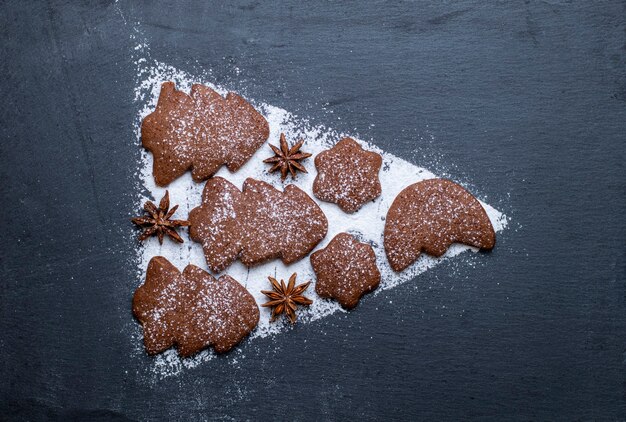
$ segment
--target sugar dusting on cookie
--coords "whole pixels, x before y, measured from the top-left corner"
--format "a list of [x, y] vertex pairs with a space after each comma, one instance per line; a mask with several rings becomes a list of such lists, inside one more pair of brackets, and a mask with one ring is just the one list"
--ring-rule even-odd
[[[304, 139], [304, 149], [314, 156], [331, 147], [342, 138], [349, 136], [356, 140], [367, 150], [379, 153], [384, 160], [380, 176], [382, 194], [353, 214], [347, 214], [335, 204], [317, 201], [328, 220], [328, 233], [314, 250], [324, 248], [340, 232], [352, 233], [361, 241], [372, 244], [381, 274], [381, 285], [372, 296], [412, 279], [442, 261], [466, 251], [475, 249], [459, 244], [453, 244], [442, 258], [435, 258], [425, 255], [401, 273], [394, 272], [389, 266], [383, 246], [383, 235], [386, 214], [396, 196], [401, 190], [418, 181], [437, 177], [429, 171], [383, 151], [375, 145], [359, 140], [351, 134], [339, 133], [329, 128], [310, 124], [306, 119], [294, 116], [286, 110], [249, 98], [245, 98], [268, 120], [270, 131], [268, 142], [259, 148], [245, 165], [233, 174], [223, 166], [215, 175], [226, 179], [240, 189], [247, 177], [267, 182], [282, 191], [287, 184], [293, 183], [313, 198], [312, 187], [316, 172], [311, 158], [304, 162], [310, 173], [299, 174], [294, 182], [289, 179], [283, 184], [276, 173], [270, 174], [263, 160], [272, 154], [268, 143], [278, 145], [280, 133], [284, 133], [288, 139]], [[192, 75], [150, 58], [148, 45], [139, 43], [134, 51], [137, 70], [135, 95], [138, 111], [134, 121], [137, 148], [141, 148], [140, 129], [142, 119], [155, 109], [162, 82], [173, 81], [178, 89], [189, 92], [193, 83], [203, 83], [224, 96], [228, 90], [211, 83], [210, 74]], [[164, 188], [156, 185], [152, 173], [152, 155], [142, 150], [135, 208], [139, 210], [146, 199], [161, 198], [167, 187], [172, 201], [180, 206], [174, 217], [186, 219], [191, 210], [200, 205], [204, 183], [195, 183], [189, 171]], [[259, 304], [266, 300], [260, 292], [269, 288], [268, 276], [285, 279], [297, 271], [300, 282], [315, 281], [315, 276], [308, 257], [287, 266], [277, 259], [249, 269], [237, 260], [220, 274], [229, 275], [245, 286]], [[208, 270], [201, 245], [192, 241], [186, 230], [180, 230], [184, 244], [167, 241], [160, 245], [156, 239], [150, 239], [137, 247], [137, 273], [133, 289], [145, 281], [146, 269], [151, 258], [158, 255], [164, 256], [180, 270], [189, 264]], [[153, 372], [158, 378], [177, 374], [186, 368], [192, 368], [215, 357], [214, 352], [206, 350], [190, 358], [181, 358], [171, 349], [153, 358]], [[319, 298], [311, 287], [305, 294], [315, 301], [310, 307], [300, 311], [298, 324], [305, 324], [337, 312], [344, 312], [337, 302]], [[270, 323], [270, 310], [262, 307], [259, 325], [241, 347], [257, 338], [280, 333], [288, 326], [280, 322]], [[496, 232], [500, 231], [508, 225], [506, 216], [487, 204], [481, 202]], [[137, 352], [144, 353], [137, 329]], [[360, 306], [368, 306], [367, 300]]]

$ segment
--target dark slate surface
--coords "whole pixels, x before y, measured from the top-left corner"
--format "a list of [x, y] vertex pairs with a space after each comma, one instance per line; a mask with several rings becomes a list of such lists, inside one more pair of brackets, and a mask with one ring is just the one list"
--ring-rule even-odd
[[[419, 419], [624, 420], [626, 416], [625, 351], [626, 331], [625, 284], [626, 3], [622, 1], [462, 2], [439, 1], [412, 3], [342, 2], [243, 3], [232, 6], [200, 2], [51, 2], [5, 1], [0, 6], [0, 198], [2, 202], [2, 237], [0, 254], [0, 420], [120, 420], [277, 419]], [[151, 359], [137, 352], [129, 300], [138, 281], [129, 258], [137, 246], [128, 218], [133, 212], [139, 153], [133, 133], [135, 69], [131, 56], [134, 27], [150, 42], [153, 58], [193, 72], [211, 69], [215, 82], [374, 142], [390, 152], [468, 184], [475, 193], [505, 212], [513, 221], [491, 254], [466, 255], [361, 304], [356, 311], [299, 327], [279, 337], [242, 345], [236, 359], [223, 357], [174, 377], [155, 382], [147, 372]]]

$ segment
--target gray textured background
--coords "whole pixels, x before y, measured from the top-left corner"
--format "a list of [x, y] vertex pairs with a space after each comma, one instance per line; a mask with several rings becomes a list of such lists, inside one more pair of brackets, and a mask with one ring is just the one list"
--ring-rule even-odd
[[[624, 420], [626, 416], [625, 358], [626, 116], [626, 5], [625, 1], [309, 2], [220, 4], [171, 1], [85, 3], [53, 1], [4, 1], [0, 6], [0, 198], [2, 202], [0, 256], [0, 420], [129, 420], [264, 419], [371, 419], [382, 418], [421, 419]], [[139, 152], [133, 137], [135, 70], [131, 55], [133, 26], [149, 41], [153, 58], [195, 73], [210, 69], [215, 82], [332, 127], [354, 133], [399, 156], [468, 184], [474, 193], [505, 212], [513, 220], [492, 253], [462, 256], [378, 297], [365, 299], [355, 311], [298, 327], [282, 336], [244, 344], [236, 356], [217, 359], [176, 377], [154, 382], [147, 372], [151, 359], [137, 352], [129, 301], [137, 282], [129, 257], [137, 246], [129, 219], [134, 210]]]

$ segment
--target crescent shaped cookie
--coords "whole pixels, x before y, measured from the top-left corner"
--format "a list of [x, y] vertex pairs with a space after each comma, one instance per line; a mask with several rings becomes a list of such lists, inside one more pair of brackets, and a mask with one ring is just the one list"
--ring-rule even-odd
[[259, 320], [259, 309], [252, 295], [236, 280], [228, 276], [223, 276], [217, 279], [205, 271], [193, 265], [188, 265], [182, 273], [164, 257], [157, 256], [151, 259], [148, 265], [145, 283], [136, 290], [132, 305], [133, 313], [143, 327], [145, 348], [148, 354], [160, 353], [173, 346], [177, 346], [179, 354], [184, 357], [190, 356], [211, 345], [217, 353], [227, 352], [244, 339], [256, 326]]
[[428, 179], [409, 186], [399, 193], [392, 204], [387, 215], [384, 232], [384, 246], [389, 263], [394, 271], [401, 271], [417, 260], [422, 252], [438, 257], [443, 255], [452, 243], [460, 243], [488, 250], [495, 246], [495, 231], [485, 211], [477, 199], [461, 186], [447, 179]]

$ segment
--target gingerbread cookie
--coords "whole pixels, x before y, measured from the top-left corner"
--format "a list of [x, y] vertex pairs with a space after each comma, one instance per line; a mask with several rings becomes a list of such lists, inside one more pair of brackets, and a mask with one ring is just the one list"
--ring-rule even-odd
[[225, 98], [209, 87], [198, 84], [194, 84], [189, 95], [176, 89], [174, 82], [164, 82], [162, 86], [157, 106], [154, 112], [145, 117], [142, 123], [141, 134], [143, 146], [153, 154], [153, 173], [156, 183], [161, 186], [165, 186], [191, 169], [193, 179], [198, 182], [209, 178], [224, 164], [232, 171], [238, 170], [269, 137], [269, 126], [265, 118], [254, 109], [246, 100], [234, 93], [228, 93]]
[[457, 242], [484, 249], [492, 249], [495, 244], [495, 231], [485, 211], [477, 199], [462, 187], [451, 181], [443, 179], [429, 179], [410, 185], [398, 194], [388, 211], [384, 232], [384, 244], [387, 257], [393, 270], [401, 271], [417, 260], [422, 251], [437, 257], [443, 255], [451, 244]]
[[354, 140], [350, 138], [344, 138], [332, 148], [317, 155], [314, 162], [318, 172], [313, 185], [313, 194], [321, 200], [338, 204], [343, 211], [349, 213], [355, 212], [366, 203], [375, 199], [381, 194], [381, 186], [378, 175], [383, 160], [379, 154], [365, 150]]
[[379, 285], [381, 276], [376, 264], [376, 257], [372, 247], [368, 244], [359, 242], [351, 235], [346, 233], [340, 233], [331, 241], [325, 249], [318, 250], [312, 254], [310, 260], [317, 279], [315, 290], [320, 297], [336, 299], [344, 308], [349, 309], [356, 307], [361, 297], [367, 293], [376, 289]]
[[188, 357], [211, 345], [218, 354], [229, 351], [250, 333], [259, 322], [259, 309], [253, 297], [242, 285], [229, 276], [222, 276], [218, 280], [205, 271], [193, 265], [187, 265], [182, 274], [165, 257], [153, 257], [148, 266], [145, 283], [136, 290], [133, 299], [133, 313], [143, 326], [145, 350], [150, 354], [160, 353], [176, 345], [181, 356]]
[[328, 222], [324, 214], [317, 204], [303, 191], [294, 185], [289, 185], [281, 192], [267, 183], [249, 178], [244, 182], [242, 191], [220, 176], [208, 180], [203, 192], [202, 204], [191, 211], [188, 219], [190, 223], [190, 235], [193, 240], [202, 244], [208, 266], [212, 271], [219, 272], [225, 269], [238, 257], [245, 266], [252, 266], [272, 259], [281, 258], [286, 265], [305, 257], [326, 235]]

